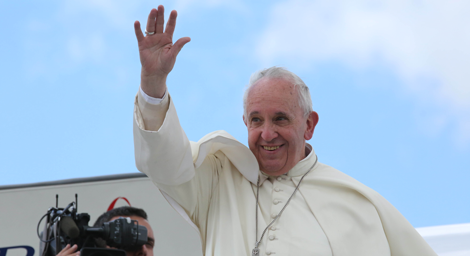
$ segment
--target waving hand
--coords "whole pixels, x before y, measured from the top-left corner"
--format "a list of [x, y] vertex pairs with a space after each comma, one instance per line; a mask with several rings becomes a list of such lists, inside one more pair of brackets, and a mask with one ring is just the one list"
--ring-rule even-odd
[[139, 48], [140, 60], [142, 65], [141, 76], [141, 86], [145, 93], [152, 97], [161, 98], [164, 94], [166, 90], [166, 79], [168, 75], [173, 68], [178, 54], [185, 44], [190, 41], [190, 37], [182, 37], [173, 44], [173, 34], [175, 29], [177, 13], [174, 9], [171, 14], [164, 30], [164, 8], [161, 4], [158, 9], [152, 9], [148, 17], [146, 28], [146, 37], [142, 32], [139, 21], [134, 22], [134, 26]]

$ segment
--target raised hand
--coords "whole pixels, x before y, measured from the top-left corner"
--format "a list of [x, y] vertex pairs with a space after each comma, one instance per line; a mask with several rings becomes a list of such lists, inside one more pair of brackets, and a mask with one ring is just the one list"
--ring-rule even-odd
[[184, 45], [190, 41], [190, 37], [182, 37], [173, 44], [173, 34], [175, 29], [177, 13], [174, 9], [171, 14], [164, 30], [164, 8], [161, 4], [158, 9], [152, 9], [148, 17], [146, 29], [147, 35], [143, 36], [139, 21], [134, 22], [135, 33], [138, 41], [140, 60], [142, 65], [141, 76], [141, 86], [145, 93], [152, 97], [162, 98], [166, 90], [166, 79], [168, 75], [173, 68], [178, 54]]

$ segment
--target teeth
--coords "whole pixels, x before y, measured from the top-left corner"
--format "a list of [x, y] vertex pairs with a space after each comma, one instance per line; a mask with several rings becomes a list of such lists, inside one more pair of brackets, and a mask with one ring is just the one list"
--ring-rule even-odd
[[268, 147], [270, 146], [263, 146], [263, 148], [267, 150], [272, 151], [279, 148], [281, 146]]

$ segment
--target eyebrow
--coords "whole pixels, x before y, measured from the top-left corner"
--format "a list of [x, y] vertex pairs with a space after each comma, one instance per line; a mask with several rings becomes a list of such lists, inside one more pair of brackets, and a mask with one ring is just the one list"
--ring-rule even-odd
[[250, 113], [249, 116], [250, 117], [254, 115], [259, 114], [259, 111], [254, 111]]
[[[286, 113], [281, 111], [279, 111], [275, 113], [275, 115], [288, 116], [290, 116]], [[254, 111], [250, 113], [249, 116], [250, 117], [254, 115], [259, 114], [259, 111]]]
[[153, 242], [154, 244], [155, 240], [156, 239], [149, 237], [148, 237], [148, 241], [146, 242]]

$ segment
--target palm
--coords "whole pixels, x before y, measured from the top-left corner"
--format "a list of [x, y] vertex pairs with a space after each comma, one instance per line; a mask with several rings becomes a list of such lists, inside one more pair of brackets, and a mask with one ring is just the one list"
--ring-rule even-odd
[[172, 69], [174, 65], [176, 58], [172, 53], [171, 48], [173, 47], [171, 38], [164, 34], [157, 34], [145, 38], [143, 42], [139, 44], [139, 49], [141, 62], [144, 74], [148, 75], [159, 74], [168, 74]]

